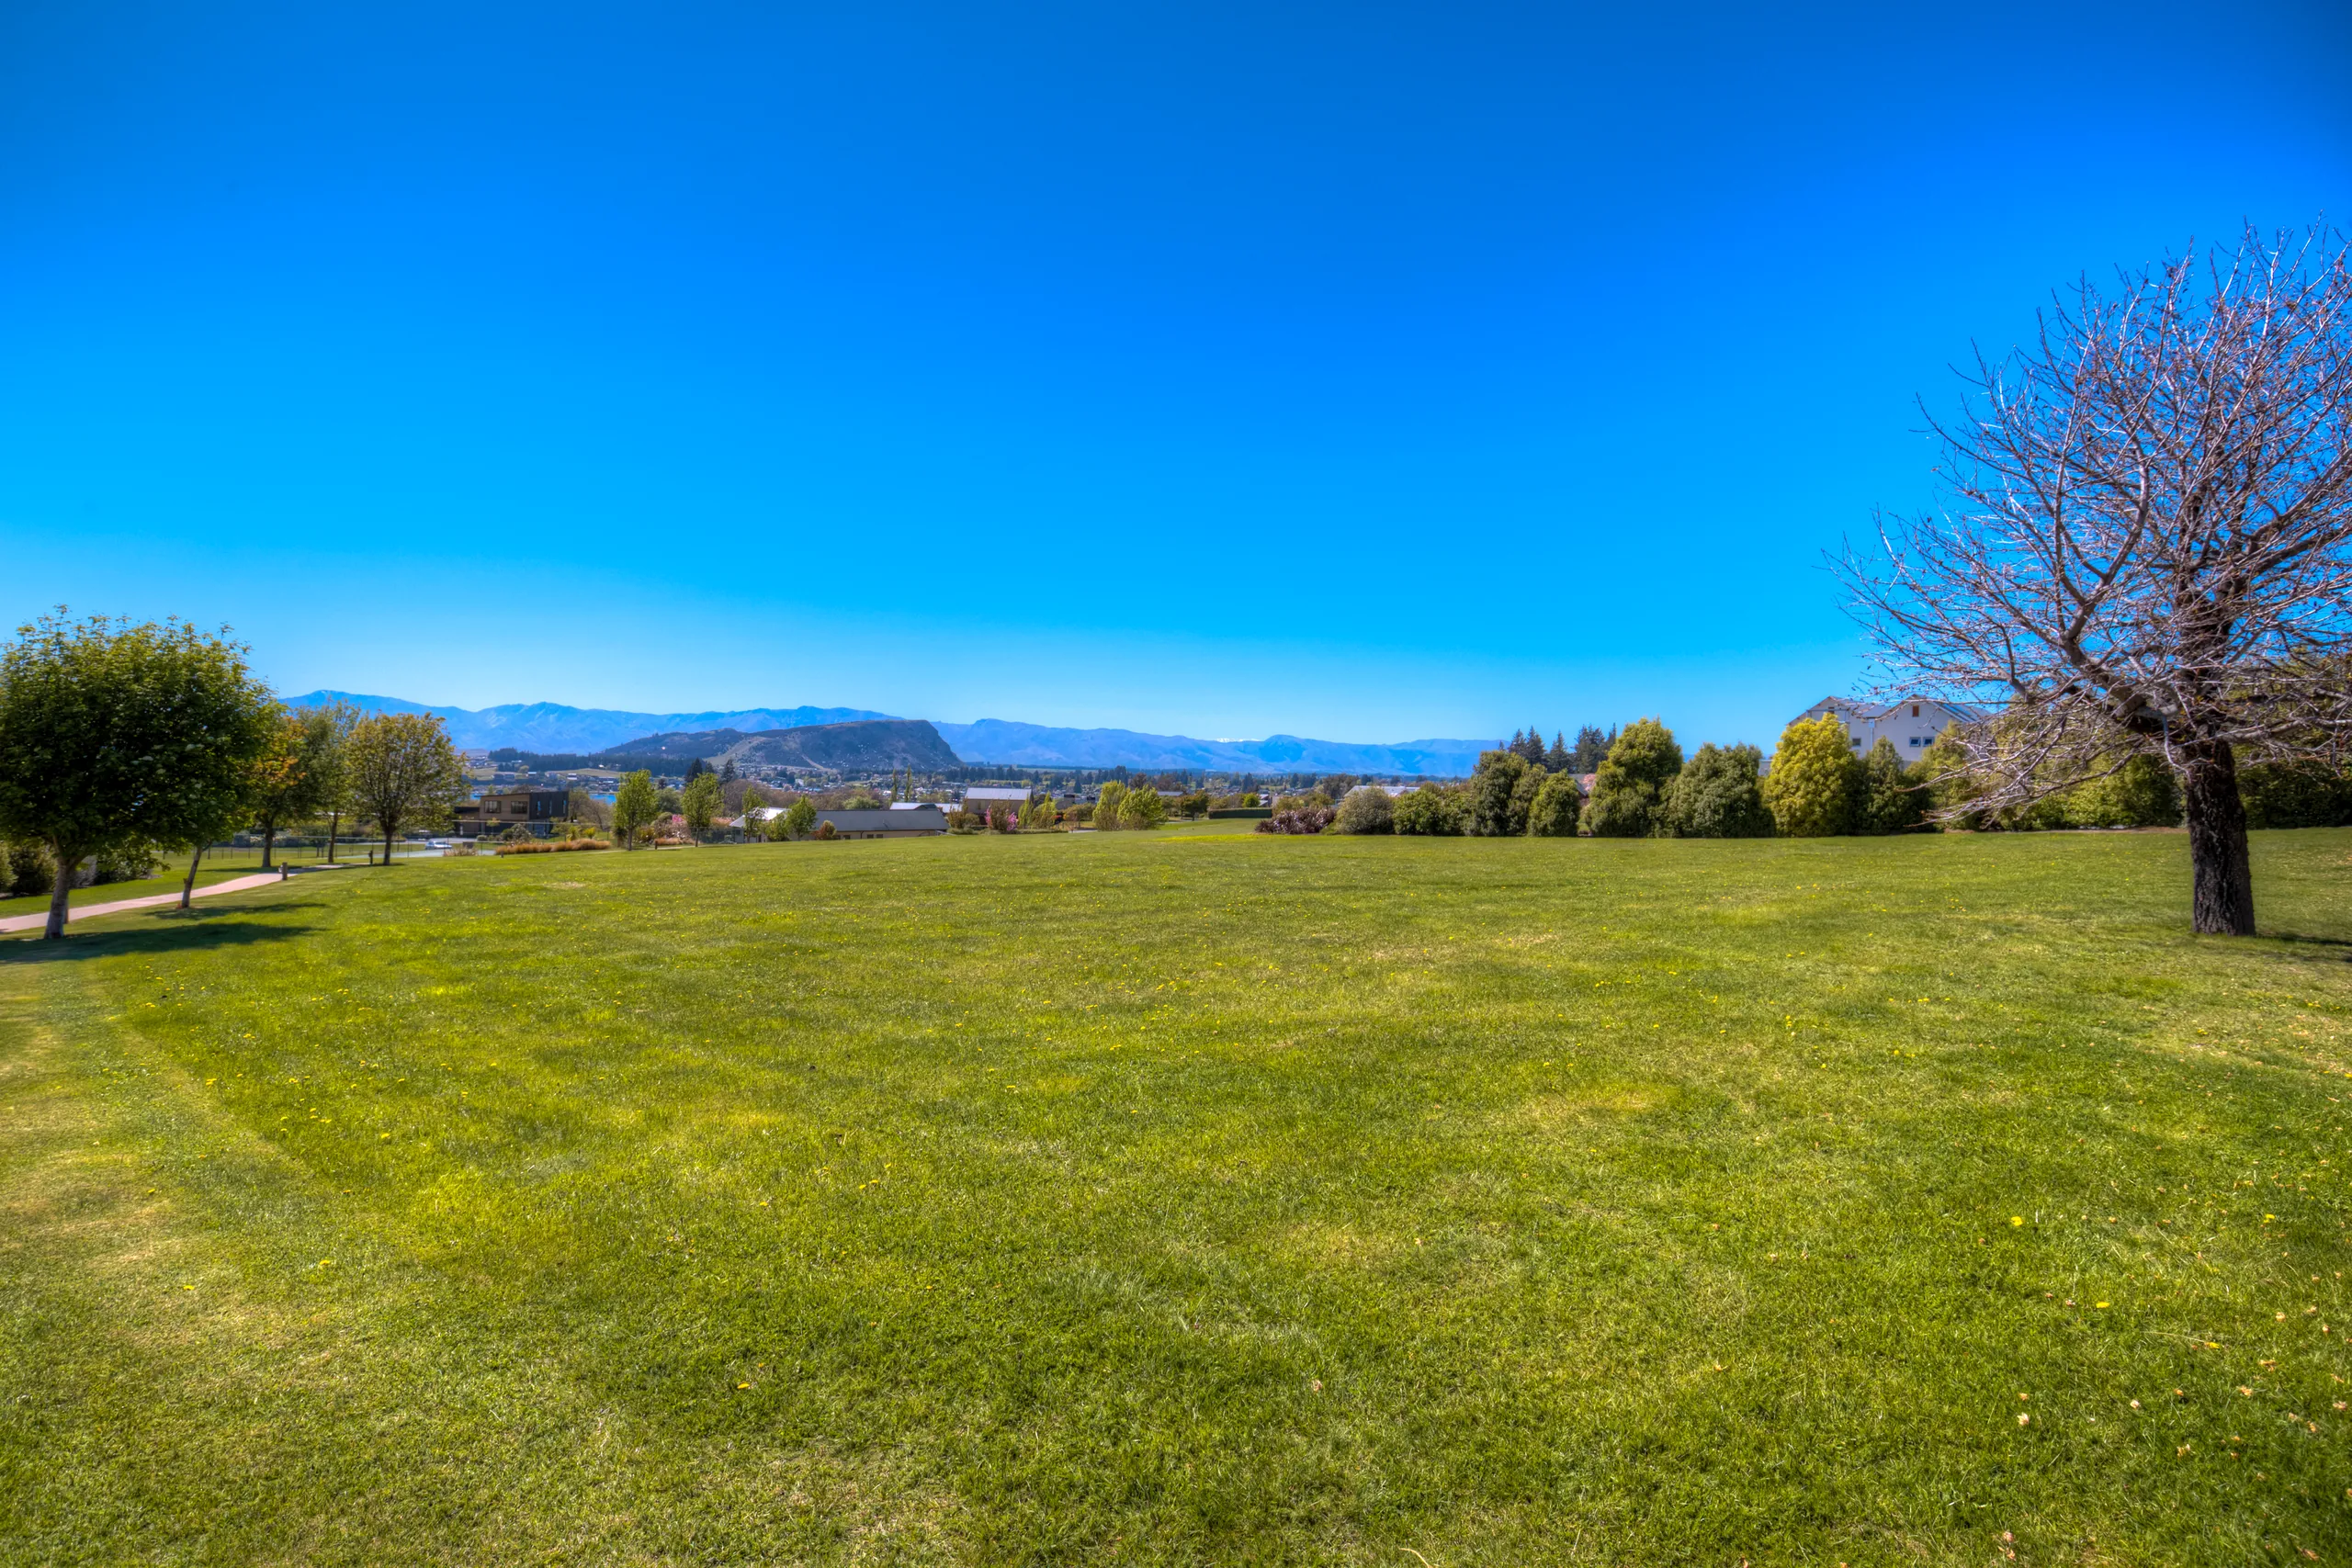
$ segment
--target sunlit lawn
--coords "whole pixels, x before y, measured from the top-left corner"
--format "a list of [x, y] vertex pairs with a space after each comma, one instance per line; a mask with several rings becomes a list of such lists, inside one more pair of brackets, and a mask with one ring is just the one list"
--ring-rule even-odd
[[[181, 889], [187, 872], [187, 854], [185, 851], [159, 857], [154, 873], [148, 877], [70, 889], [69, 904], [75, 908], [177, 892]], [[197, 874], [196, 886], [259, 874], [262, 851], [256, 847], [208, 851]], [[48, 894], [9, 897], [0, 893], [0, 919], [40, 913], [50, 906]], [[281, 846], [272, 857], [273, 862], [305, 866], [324, 862], [324, 847], [306, 844], [288, 851]], [[364, 841], [356, 844], [346, 840], [338, 844], [337, 860], [365, 866], [370, 846]]]
[[2137, 834], [1745, 843], [1281, 839], [1238, 832], [991, 838], [440, 861], [307, 877], [200, 910], [98, 920], [64, 946], [0, 943], [0, 1562], [1116, 1562], [1516, 1563], [2300, 1562], [2352, 1557], [2345, 1214], [2352, 831], [2258, 836], [2259, 940], [2188, 937], [2183, 839]]

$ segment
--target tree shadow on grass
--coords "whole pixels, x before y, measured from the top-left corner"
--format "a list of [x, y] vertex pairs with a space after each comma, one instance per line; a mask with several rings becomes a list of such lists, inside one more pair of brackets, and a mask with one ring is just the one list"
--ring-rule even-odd
[[2258, 934], [2273, 942], [2297, 946], [2341, 950], [2340, 955], [2347, 962], [2352, 962], [2352, 938], [2274, 931], [2264, 931]]
[[[173, 910], [157, 922], [133, 930], [71, 935], [62, 942], [44, 941], [37, 931], [0, 939], [0, 964], [37, 964], [85, 959], [126, 953], [162, 953], [247, 946], [306, 935], [315, 928], [306, 924], [261, 923], [237, 918], [250, 910], [198, 910], [185, 915]], [[322, 907], [315, 902], [287, 902], [268, 906], [271, 915]]]

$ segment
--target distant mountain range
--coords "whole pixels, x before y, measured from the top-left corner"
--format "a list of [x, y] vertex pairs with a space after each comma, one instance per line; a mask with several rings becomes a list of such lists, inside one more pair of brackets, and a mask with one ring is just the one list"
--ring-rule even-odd
[[510, 747], [537, 752], [593, 752], [604, 750], [621, 741], [659, 732], [706, 731], [725, 728], [752, 732], [894, 716], [867, 710], [807, 707], [717, 712], [662, 714], [578, 708], [554, 704], [514, 704], [473, 710], [374, 695], [320, 690], [285, 700], [292, 706], [316, 705], [340, 700], [371, 712], [439, 714], [445, 720], [452, 741], [464, 748]]
[[[960, 762], [1035, 766], [1264, 773], [1331, 772], [1458, 776], [1470, 773], [1480, 750], [1501, 744], [1499, 740], [1428, 739], [1385, 744], [1349, 743], [1278, 735], [1257, 740], [1209, 739], [1108, 728], [1067, 728], [984, 718], [970, 725], [933, 721], [931, 726]], [[297, 707], [342, 699], [368, 711], [441, 714], [453, 740], [464, 747], [509, 747], [537, 752], [594, 752], [684, 738], [737, 731], [732, 746], [764, 732], [889, 719], [892, 716], [857, 709], [802, 707], [677, 714], [646, 714], [544, 704], [507, 705], [475, 711], [360, 694], [318, 691], [288, 700]]]
[[1276, 735], [1257, 740], [1212, 740], [1109, 728], [1063, 728], [985, 718], [970, 725], [933, 721], [937, 730], [958, 755], [972, 761], [1056, 767], [1114, 767], [1238, 772], [1312, 772], [1456, 775], [1470, 773], [1481, 750], [1500, 745], [1500, 740], [1422, 739], [1386, 744], [1349, 743]]
[[903, 767], [930, 772], [957, 766], [962, 761], [926, 721], [889, 719], [775, 728], [748, 735], [735, 728], [661, 734], [639, 738], [608, 750], [633, 758], [661, 758], [683, 763], [697, 757], [715, 763], [729, 759], [741, 765], [816, 768], [855, 773]]

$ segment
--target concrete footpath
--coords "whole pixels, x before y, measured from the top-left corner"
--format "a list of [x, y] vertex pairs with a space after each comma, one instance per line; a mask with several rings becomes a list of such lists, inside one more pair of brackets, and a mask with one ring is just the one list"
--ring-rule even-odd
[[[69, 922], [141, 908], [178, 904], [180, 894], [175, 892], [69, 908]], [[195, 888], [193, 897], [199, 898], [276, 884], [282, 880], [278, 873], [274, 872], [239, 877]], [[49, 913], [46, 908], [35, 914], [0, 918], [0, 934], [44, 929]]]

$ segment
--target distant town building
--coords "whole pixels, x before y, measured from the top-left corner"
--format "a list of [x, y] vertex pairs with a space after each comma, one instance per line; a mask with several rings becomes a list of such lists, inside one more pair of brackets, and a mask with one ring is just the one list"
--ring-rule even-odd
[[986, 813], [1003, 806], [1017, 811], [1030, 803], [1031, 792], [1025, 788], [1012, 788], [987, 786], [974, 786], [966, 791], [963, 800], [963, 809]]
[[863, 810], [826, 810], [817, 813], [818, 825], [831, 823], [838, 837], [847, 839], [899, 838], [946, 833], [948, 826], [945, 814], [938, 806], [923, 805], [910, 810], [874, 809]]

